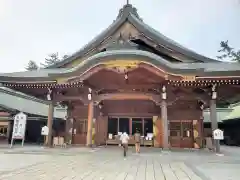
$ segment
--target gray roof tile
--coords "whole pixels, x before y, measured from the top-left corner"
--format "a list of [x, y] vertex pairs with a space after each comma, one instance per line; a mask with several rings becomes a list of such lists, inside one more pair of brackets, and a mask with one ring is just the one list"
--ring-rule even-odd
[[[3, 106], [8, 107], [12, 109], [16, 109], [16, 110], [35, 115], [46, 116], [48, 116], [48, 105], [47, 101], [41, 100], [32, 96], [16, 91], [13, 90], [9, 88], [4, 87], [0, 87], [0, 106]], [[65, 118], [66, 114], [66, 110], [64, 109], [59, 109], [55, 108], [54, 115], [55, 118]]]

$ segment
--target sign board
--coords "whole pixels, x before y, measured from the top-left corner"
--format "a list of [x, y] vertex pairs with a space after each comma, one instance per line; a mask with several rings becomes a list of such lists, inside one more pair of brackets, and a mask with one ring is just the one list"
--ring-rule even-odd
[[223, 140], [224, 138], [223, 131], [219, 129], [217, 129], [213, 131], [213, 138], [216, 140]]
[[46, 126], [44, 126], [43, 128], [42, 126], [41, 135], [46, 136], [49, 134], [49, 128]]
[[196, 79], [196, 77], [194, 76], [183, 76], [183, 79], [181, 80], [186, 81], [195, 81]]
[[17, 139], [24, 139], [25, 135], [25, 131], [27, 118], [27, 115], [21, 112], [19, 113], [16, 115], [15, 114], [14, 120], [13, 131], [12, 138]]
[[70, 128], [69, 131], [70, 134], [75, 134], [76, 136], [76, 129]]
[[12, 131], [11, 147], [12, 147], [14, 139], [21, 139], [22, 141], [22, 145], [23, 147], [25, 136], [26, 127], [27, 119], [27, 115], [21, 112], [17, 114], [16, 114], [14, 118], [13, 133]]

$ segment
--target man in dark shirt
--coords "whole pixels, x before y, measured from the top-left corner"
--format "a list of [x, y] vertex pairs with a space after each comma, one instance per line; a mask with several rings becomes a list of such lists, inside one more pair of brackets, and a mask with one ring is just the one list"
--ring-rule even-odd
[[136, 153], [140, 153], [140, 144], [141, 136], [137, 128], [136, 130], [136, 134], [135, 132], [134, 137], [135, 143]]

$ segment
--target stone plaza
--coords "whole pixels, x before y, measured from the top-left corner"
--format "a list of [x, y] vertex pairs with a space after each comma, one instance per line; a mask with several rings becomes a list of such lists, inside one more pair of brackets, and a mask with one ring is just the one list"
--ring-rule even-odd
[[32, 147], [28, 148], [1, 149], [0, 159], [2, 163], [0, 165], [0, 180], [19, 180], [24, 179], [41, 180], [68, 180], [72, 179], [81, 180], [79, 179], [88, 180], [135, 180], [218, 180], [235, 180], [239, 179], [240, 160], [237, 148], [231, 148], [227, 147], [223, 148], [224, 156], [218, 156], [214, 153], [205, 151], [177, 150], [168, 151], [161, 152], [161, 150], [152, 148], [143, 148], [141, 154], [135, 154], [133, 148], [129, 148], [128, 156], [124, 160], [122, 153], [122, 149], [119, 147], [104, 147], [95, 149], [81, 148], [57, 149], [42, 149], [38, 147]]

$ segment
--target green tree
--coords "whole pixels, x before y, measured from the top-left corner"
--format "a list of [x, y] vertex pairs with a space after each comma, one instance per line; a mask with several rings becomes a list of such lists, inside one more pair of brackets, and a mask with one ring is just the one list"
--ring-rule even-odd
[[41, 65], [43, 68], [54, 65], [55, 64], [69, 57], [68, 55], [64, 55], [61, 59], [58, 54], [59, 53], [53, 53], [49, 55], [47, 56], [49, 57], [45, 58], [45, 62], [43, 63], [41, 63]]
[[64, 55], [62, 58], [62, 60], [66, 59], [70, 56], [67, 55]]
[[221, 41], [220, 45], [221, 49], [217, 52], [221, 52], [223, 54], [219, 56], [216, 57], [218, 58], [222, 60], [222, 59], [226, 59], [227, 58], [233, 61], [235, 61], [240, 62], [240, 50], [236, 50], [230, 46], [229, 47], [228, 41]]
[[47, 67], [53, 65], [62, 60], [60, 59], [58, 53], [53, 53], [49, 55], [47, 56], [49, 57], [45, 58], [45, 62], [40, 64], [42, 65], [40, 66]]
[[26, 68], [24, 69], [29, 70], [31, 71], [32, 70], [37, 70], [39, 67], [35, 61], [31, 60], [28, 62], [28, 64]]

